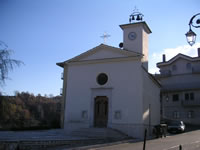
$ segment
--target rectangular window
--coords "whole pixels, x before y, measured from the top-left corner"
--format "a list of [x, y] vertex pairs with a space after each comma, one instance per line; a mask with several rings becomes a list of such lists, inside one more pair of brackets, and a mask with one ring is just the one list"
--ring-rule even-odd
[[173, 101], [178, 101], [179, 99], [179, 95], [177, 94], [173, 94]]
[[185, 93], [185, 100], [189, 100], [189, 93]]
[[179, 112], [178, 111], [174, 111], [173, 113], [173, 117], [176, 119], [180, 118]]
[[88, 114], [86, 110], [83, 110], [81, 113], [82, 120], [83, 119], [87, 119], [88, 118]]
[[169, 96], [167, 94], [165, 97], [166, 102], [170, 101], [169, 100]]
[[185, 93], [185, 100], [188, 100], [186, 101], [190, 100], [194, 100], [194, 93]]
[[116, 120], [120, 120], [121, 118], [121, 111], [117, 110], [119, 111], [115, 111], [114, 117]]
[[194, 93], [190, 93], [190, 100], [194, 100]]
[[193, 118], [194, 116], [194, 112], [193, 111], [189, 111], [188, 114], [188, 118]]

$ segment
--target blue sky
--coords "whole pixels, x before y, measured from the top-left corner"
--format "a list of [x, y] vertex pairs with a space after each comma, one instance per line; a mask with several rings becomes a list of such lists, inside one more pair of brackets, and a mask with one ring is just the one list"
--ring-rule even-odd
[[25, 0], [0, 0], [0, 40], [4, 42], [14, 51], [11, 57], [22, 61], [26, 64], [9, 73], [10, 80], [6, 80], [6, 86], [0, 87], [0, 91], [8, 95], [13, 95], [15, 91], [27, 91], [36, 95], [40, 93], [41, 95], [48, 94], [59, 95], [62, 84], [61, 76], [62, 68], [56, 66], [56, 63], [69, 59], [104, 42], [100, 37], [105, 32], [111, 35], [106, 44], [117, 47], [119, 43], [123, 41], [122, 31], [118, 25], [128, 23], [129, 16], [133, 11], [136, 6], [140, 12], [144, 13], [144, 19], [151, 29], [152, 33], [149, 37], [149, 67], [151, 72], [159, 71], [156, 68], [156, 63], [161, 60], [162, 53], [166, 53], [168, 59], [179, 53], [184, 53], [193, 56], [197, 56], [196, 48], [200, 46], [200, 29], [193, 29], [197, 34], [197, 42], [192, 48], [188, 45], [184, 34], [189, 30], [188, 23], [191, 17], [195, 14], [200, 12], [199, 8], [200, 4], [200, 0], [100, 0]]

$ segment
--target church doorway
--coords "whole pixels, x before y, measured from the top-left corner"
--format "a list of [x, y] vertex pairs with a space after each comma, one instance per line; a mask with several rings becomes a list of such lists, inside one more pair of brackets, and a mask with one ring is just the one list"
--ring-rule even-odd
[[98, 96], [95, 98], [94, 109], [94, 127], [99, 127], [104, 128], [102, 127], [107, 127], [108, 117], [108, 98], [105, 96]]

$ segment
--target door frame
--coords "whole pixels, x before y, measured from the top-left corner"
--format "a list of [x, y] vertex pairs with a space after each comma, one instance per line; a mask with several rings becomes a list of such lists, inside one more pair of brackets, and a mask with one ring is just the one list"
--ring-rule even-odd
[[94, 102], [95, 102], [94, 99], [99, 96], [106, 96], [108, 99], [108, 118], [107, 127], [112, 127], [112, 94], [113, 88], [111, 87], [103, 87], [105, 88], [99, 87], [101, 88], [97, 87], [99, 88], [91, 88], [91, 97], [90, 102], [89, 117], [89, 127], [94, 127], [94, 105], [95, 107]]
[[[107, 96], [97, 96], [94, 98], [94, 119], [93, 119], [94, 122], [93, 124], [94, 125], [94, 127], [101, 127], [101, 126], [98, 126], [96, 122], [97, 121], [97, 118], [96, 118], [97, 116], [96, 116], [97, 111], [100, 111], [95, 109], [99, 109], [99, 108], [96, 107], [97, 104], [99, 101], [103, 101], [104, 104], [103, 113], [106, 113], [106, 115], [105, 115], [105, 126], [103, 125], [102, 127], [104, 128], [107, 128], [108, 125], [108, 117], [109, 117], [109, 100]], [[102, 109], [101, 107], [100, 109]], [[100, 110], [101, 112], [102, 110]]]

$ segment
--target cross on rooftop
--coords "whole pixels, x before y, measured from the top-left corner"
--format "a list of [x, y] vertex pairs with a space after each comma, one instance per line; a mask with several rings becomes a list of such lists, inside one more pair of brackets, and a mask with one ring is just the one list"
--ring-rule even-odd
[[111, 36], [105, 32], [104, 33], [102, 36], [99, 37], [103, 38], [104, 42], [105, 45], [106, 43], [106, 39]]

